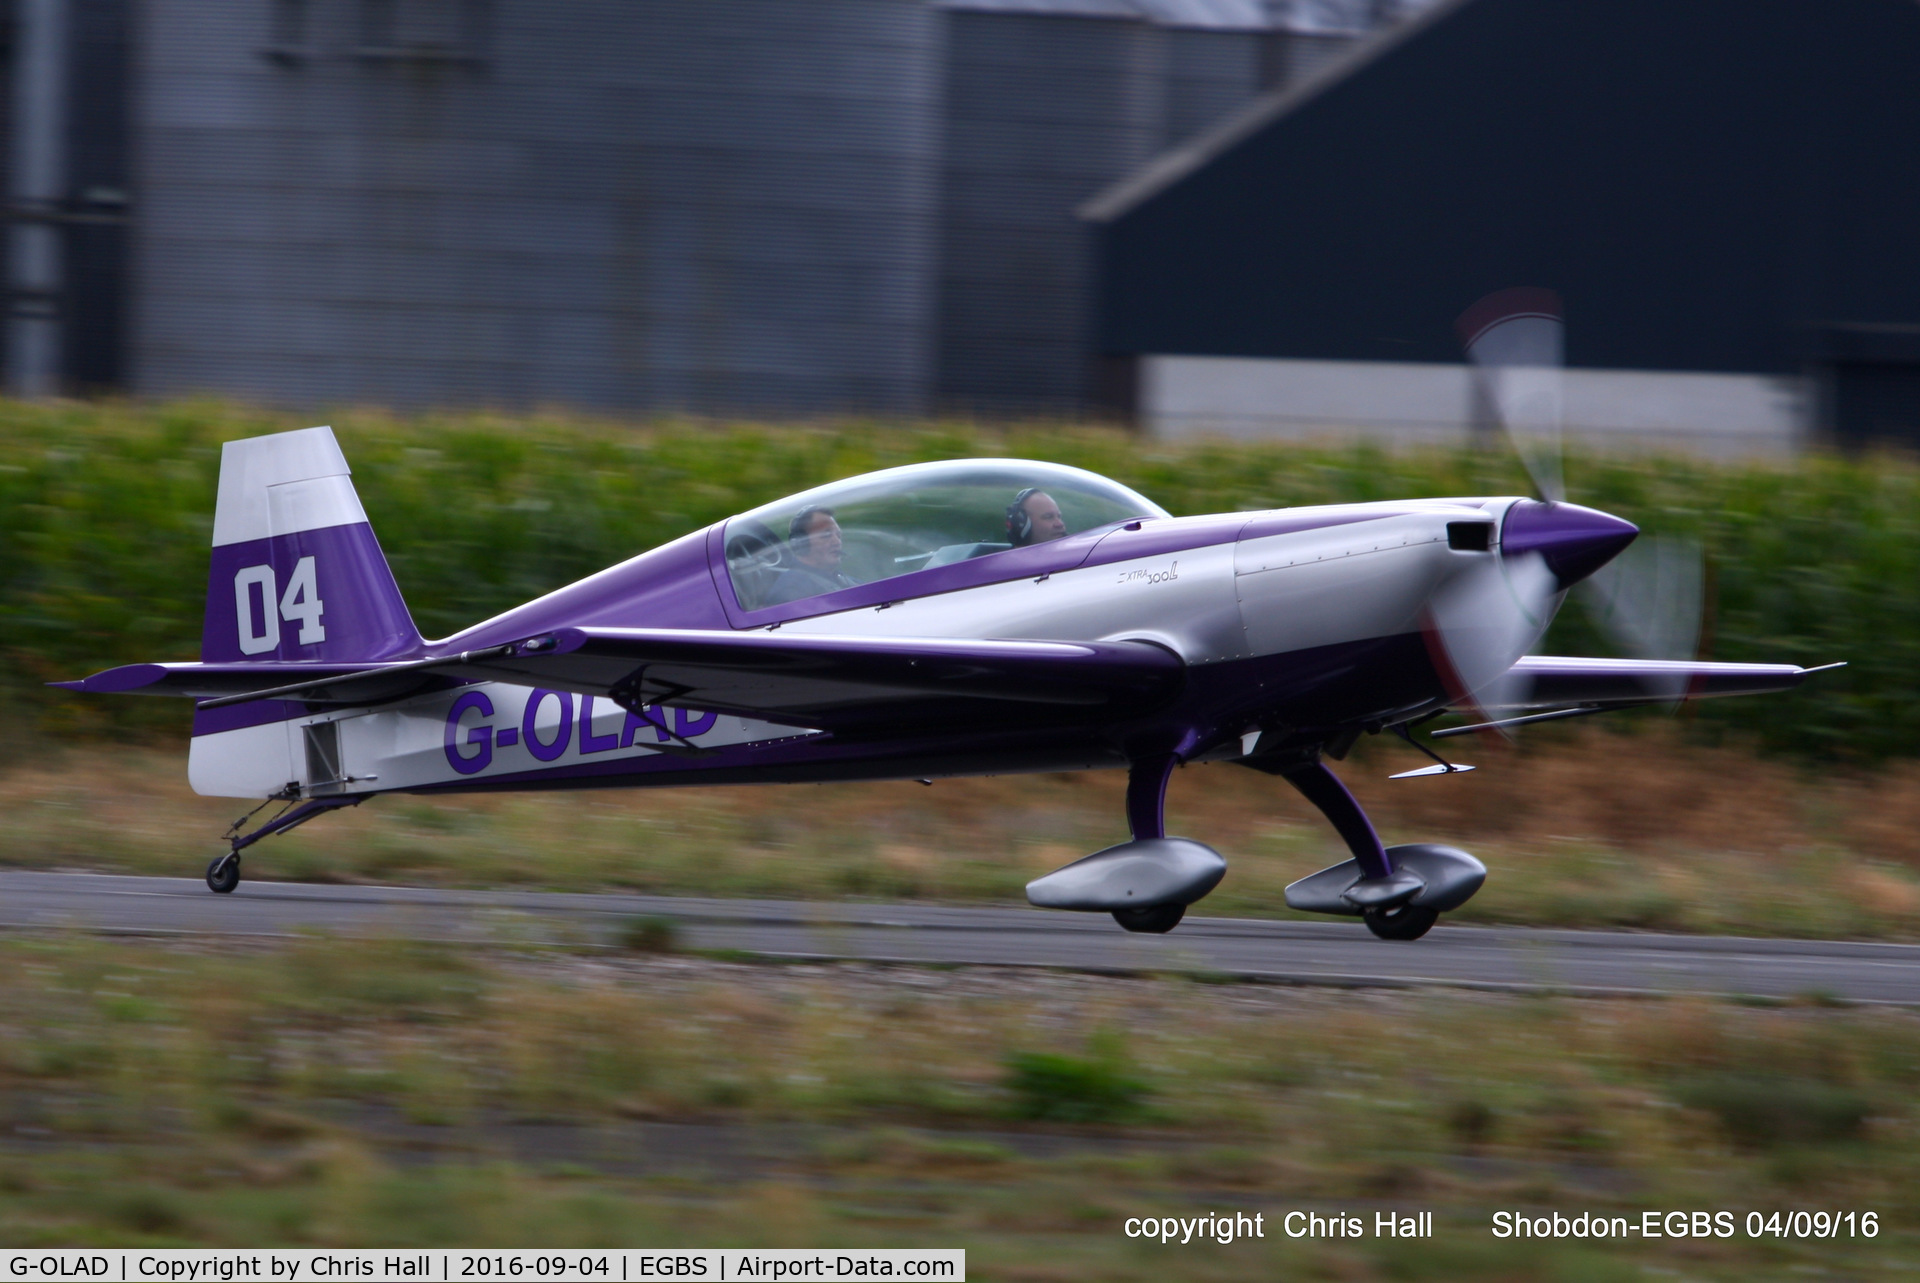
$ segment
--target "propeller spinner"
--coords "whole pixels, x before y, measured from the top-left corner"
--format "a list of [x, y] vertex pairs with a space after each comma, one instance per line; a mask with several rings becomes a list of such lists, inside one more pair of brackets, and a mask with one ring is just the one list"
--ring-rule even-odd
[[1564, 328], [1558, 296], [1542, 288], [1500, 290], [1472, 306], [1457, 325], [1484, 404], [1506, 433], [1533, 481], [1538, 501], [1513, 504], [1503, 522], [1497, 567], [1466, 569], [1433, 598], [1428, 643], [1457, 706], [1479, 720], [1512, 702], [1503, 688], [1511, 665], [1536, 645], [1569, 589], [1582, 584], [1583, 605], [1618, 648], [1634, 658], [1693, 658], [1700, 631], [1702, 558], [1698, 545], [1677, 539], [1644, 539], [1632, 550], [1639, 529], [1609, 514], [1567, 502], [1562, 461]]

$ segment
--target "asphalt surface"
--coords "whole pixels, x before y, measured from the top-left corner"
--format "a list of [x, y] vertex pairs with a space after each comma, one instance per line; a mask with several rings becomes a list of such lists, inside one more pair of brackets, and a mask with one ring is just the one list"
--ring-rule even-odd
[[287, 936], [317, 930], [343, 935], [390, 935], [478, 943], [601, 945], [612, 943], [635, 916], [671, 918], [681, 947], [778, 957], [910, 963], [1046, 967], [1129, 974], [1182, 972], [1269, 982], [1362, 987], [1439, 985], [1496, 990], [1610, 994], [1704, 993], [1776, 998], [1821, 995], [1852, 1001], [1920, 1005], [1920, 945], [1444, 926], [1413, 943], [1379, 942], [1357, 921], [1302, 922], [1192, 916], [1164, 937], [1125, 933], [1106, 916], [1025, 909], [699, 899], [673, 897], [469, 891], [244, 881], [233, 895], [214, 895], [200, 880], [9, 871], [0, 873], [0, 928], [79, 928], [110, 933]]

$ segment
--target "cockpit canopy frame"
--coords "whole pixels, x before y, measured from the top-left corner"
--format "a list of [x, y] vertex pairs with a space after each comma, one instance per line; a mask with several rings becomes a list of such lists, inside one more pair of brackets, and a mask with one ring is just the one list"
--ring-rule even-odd
[[[1045, 494], [1058, 505], [1069, 538], [1137, 519], [1166, 517], [1168, 513], [1142, 495], [1095, 473], [1059, 464], [1013, 459], [971, 459], [902, 466], [826, 484], [770, 503], [727, 520], [722, 539], [727, 574], [740, 609], [752, 613], [832, 592], [1003, 555], [1015, 548], [1017, 531], [1009, 529], [1013, 500], [1027, 490]], [[832, 512], [841, 540], [837, 563], [815, 552], [807, 533], [794, 529], [795, 518], [821, 510]], [[809, 515], [807, 525], [819, 529], [824, 523]]]

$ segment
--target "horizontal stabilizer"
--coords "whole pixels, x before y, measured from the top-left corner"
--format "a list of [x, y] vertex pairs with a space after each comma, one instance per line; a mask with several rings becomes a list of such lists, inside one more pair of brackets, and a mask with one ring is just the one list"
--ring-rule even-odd
[[[317, 663], [283, 662], [183, 663], [140, 663], [105, 670], [80, 680], [48, 683], [57, 688], [93, 694], [133, 694], [184, 697], [202, 700], [253, 692], [295, 683], [310, 689], [350, 680], [370, 681], [388, 668], [410, 669], [406, 663], [385, 664]], [[334, 702], [329, 689], [314, 702]]]

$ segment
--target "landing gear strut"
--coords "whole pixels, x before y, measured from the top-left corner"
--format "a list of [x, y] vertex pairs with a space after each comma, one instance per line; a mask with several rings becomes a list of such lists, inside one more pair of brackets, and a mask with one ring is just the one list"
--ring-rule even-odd
[[1164, 830], [1164, 796], [1169, 776], [1181, 758], [1170, 754], [1138, 758], [1131, 765], [1125, 809], [1133, 840], [1097, 852], [1027, 884], [1028, 901], [1038, 907], [1109, 913], [1126, 931], [1158, 934], [1170, 931], [1182, 920], [1186, 907], [1212, 891], [1226, 871], [1225, 861], [1211, 848], [1190, 839], [1166, 837]]
[[1441, 913], [1465, 903], [1484, 883], [1486, 868], [1469, 853], [1433, 843], [1384, 847], [1364, 812], [1342, 782], [1316, 757], [1264, 768], [1282, 776], [1320, 809], [1347, 844], [1354, 858], [1304, 878], [1286, 888], [1287, 905], [1298, 910], [1360, 916], [1372, 933], [1383, 940], [1412, 941], [1428, 933]]
[[[360, 804], [368, 795], [336, 795], [312, 799], [296, 804], [301, 790], [298, 784], [289, 784], [285, 789], [270, 797], [258, 807], [233, 823], [224, 837], [230, 844], [229, 852], [210, 861], [206, 873], [206, 882], [211, 891], [222, 894], [230, 894], [240, 882], [240, 851], [265, 837], [286, 832], [327, 811]], [[285, 802], [282, 811], [250, 832], [242, 834], [241, 830], [251, 818], [274, 801]]]
[[[1164, 838], [1164, 796], [1171, 774], [1177, 763], [1177, 758], [1169, 757], [1136, 762], [1130, 770], [1126, 800], [1126, 814], [1133, 840]], [[1183, 919], [1186, 904], [1159, 904], [1145, 908], [1124, 908], [1111, 911], [1115, 921], [1128, 932], [1162, 934], [1172, 930]]]

